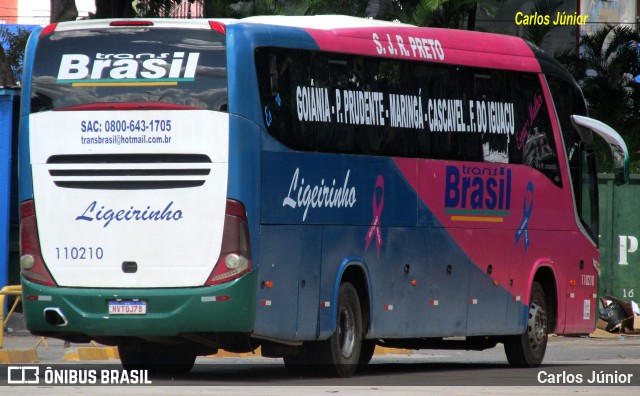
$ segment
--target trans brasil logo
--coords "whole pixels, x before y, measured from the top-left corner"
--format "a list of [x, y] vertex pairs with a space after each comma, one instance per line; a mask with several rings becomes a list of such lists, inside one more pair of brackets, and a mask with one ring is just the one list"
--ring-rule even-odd
[[61, 60], [57, 78], [57, 82], [63, 84], [70, 84], [74, 86], [99, 86], [134, 85], [139, 86], [176, 85], [180, 82], [190, 82], [194, 80], [200, 54], [196, 52], [189, 53], [181, 52], [155, 54], [151, 53], [130, 54], [126, 53], [118, 54], [96, 53], [93, 57], [85, 54], [63, 54]]
[[451, 216], [451, 221], [464, 221], [498, 223], [503, 222], [505, 217], [510, 215], [511, 192], [512, 178], [511, 169], [503, 167], [464, 166], [447, 166], [445, 184], [445, 213]]

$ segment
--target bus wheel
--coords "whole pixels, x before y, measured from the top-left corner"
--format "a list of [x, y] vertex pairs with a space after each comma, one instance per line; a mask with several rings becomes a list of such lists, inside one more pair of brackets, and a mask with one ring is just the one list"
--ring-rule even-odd
[[349, 377], [354, 373], [359, 363], [362, 341], [363, 327], [359, 300], [357, 292], [352, 284], [346, 282], [340, 285], [338, 299], [337, 320], [336, 329], [332, 336], [327, 340], [320, 342], [317, 346], [318, 351], [317, 358], [318, 362], [327, 370], [329, 374], [341, 377]]
[[375, 350], [376, 345], [374, 340], [363, 340], [360, 353], [360, 356], [358, 364], [358, 368], [361, 369], [365, 368], [368, 365], [372, 358]]
[[127, 370], [147, 370], [153, 374], [167, 375], [171, 374], [175, 375], [186, 374], [193, 368], [196, 358], [195, 354], [173, 351], [165, 353], [141, 349], [120, 345], [118, 350], [122, 366]]
[[547, 317], [548, 310], [544, 290], [538, 282], [533, 282], [531, 292], [531, 296], [529, 304], [527, 329], [522, 335], [510, 336], [505, 339], [504, 344], [506, 355], [511, 366], [528, 367], [538, 366], [542, 361], [544, 357], [548, 340]]

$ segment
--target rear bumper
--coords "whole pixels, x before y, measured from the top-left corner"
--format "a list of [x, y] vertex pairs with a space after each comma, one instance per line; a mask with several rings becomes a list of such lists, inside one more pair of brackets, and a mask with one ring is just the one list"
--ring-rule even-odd
[[[27, 329], [35, 333], [80, 333], [90, 337], [105, 336], [174, 336], [184, 333], [209, 333], [213, 332], [248, 333], [253, 331], [255, 322], [257, 273], [254, 271], [236, 280], [225, 284], [207, 287], [147, 289], [109, 289], [54, 287], [42, 286], [22, 278], [23, 302], [24, 316]], [[137, 299], [147, 302], [147, 315], [109, 315], [108, 310], [108, 301], [117, 299], [128, 300]], [[65, 317], [67, 324], [63, 326], [52, 325], [45, 320], [44, 310], [48, 308], [57, 308]]]

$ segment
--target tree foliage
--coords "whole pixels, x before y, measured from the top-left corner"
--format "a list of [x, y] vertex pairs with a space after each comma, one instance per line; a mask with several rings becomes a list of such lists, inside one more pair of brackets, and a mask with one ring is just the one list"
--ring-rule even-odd
[[[549, 32], [557, 27], [557, 26], [550, 23], [548, 24], [530, 24], [525, 26], [523, 32], [522, 37], [540, 47], [542, 47]], [[530, 15], [536, 14], [539, 15], [554, 15], [558, 10], [562, 6], [563, 2], [559, 0], [536, 0], [532, 7], [528, 13]]]
[[4, 49], [0, 46], [0, 87], [12, 86], [16, 86], [16, 81], [14, 77], [7, 59]]
[[489, 15], [494, 15], [498, 4], [505, 0], [391, 0], [390, 6], [383, 9], [378, 17], [382, 19], [396, 19], [401, 22], [422, 26], [476, 30], [476, 14], [478, 9], [482, 9]]
[[640, 85], [634, 81], [634, 76], [640, 75], [640, 68], [638, 56], [638, 44], [640, 40], [640, 33], [636, 30], [624, 25], [604, 27], [592, 34], [582, 36], [580, 42], [581, 54], [580, 58], [573, 67], [574, 75], [579, 82], [588, 105], [590, 116], [608, 124], [618, 131], [625, 140], [631, 154], [632, 165], [636, 173], [640, 170]]
[[31, 31], [22, 27], [18, 27], [15, 31], [10, 30], [7, 26], [0, 26], [0, 41], [6, 42], [8, 48], [6, 51], [2, 51], [6, 59], [6, 65], [8, 65], [8, 69], [2, 71], [2, 85], [6, 86], [19, 84], [21, 79], [24, 49]]
[[639, 32], [623, 25], [603, 27], [594, 34], [582, 36], [580, 43], [582, 53], [578, 77], [591, 110], [592, 115], [596, 118], [611, 120], [613, 125], [626, 126], [633, 124], [637, 124], [640, 120], [639, 102], [637, 97], [638, 85], [632, 78], [639, 73], [637, 44], [640, 40]]

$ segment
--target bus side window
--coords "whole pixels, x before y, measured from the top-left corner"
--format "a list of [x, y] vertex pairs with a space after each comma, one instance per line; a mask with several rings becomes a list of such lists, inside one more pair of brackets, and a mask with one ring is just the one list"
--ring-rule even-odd
[[364, 90], [370, 94], [369, 108], [370, 126], [366, 128], [369, 142], [369, 154], [374, 155], [401, 157], [414, 157], [416, 152], [416, 129], [411, 127], [391, 125], [391, 116], [385, 119], [383, 110], [393, 111], [383, 106], [389, 106], [388, 98], [392, 95], [417, 95], [412, 79], [411, 63], [375, 58], [365, 58], [364, 66], [365, 76], [365, 83]]
[[296, 90], [298, 86], [308, 86], [311, 79], [310, 53], [304, 51], [286, 50], [270, 48], [260, 48], [256, 50], [255, 57], [261, 103], [261, 109], [266, 128], [272, 136], [282, 143], [293, 149], [305, 151], [315, 151], [315, 132], [313, 123], [299, 120], [296, 104]]
[[557, 152], [557, 147], [550, 121], [549, 114], [538, 76], [534, 74], [518, 74], [514, 73], [509, 75], [510, 95], [515, 107], [515, 138], [510, 143], [510, 162], [523, 164], [531, 167], [541, 172], [557, 186], [562, 187], [562, 183]]
[[487, 111], [481, 127], [480, 111], [486, 109], [490, 103], [506, 103], [506, 86], [504, 72], [492, 70], [472, 70], [463, 74], [466, 82], [462, 84], [463, 90], [464, 104], [471, 100], [475, 103], [474, 110], [474, 122], [470, 124], [477, 132], [465, 135], [465, 159], [493, 163], [508, 163], [508, 134], [502, 133], [492, 133], [489, 123], [491, 114]]
[[279, 72], [277, 63], [277, 59], [275, 54], [271, 53], [268, 60], [269, 68], [269, 75], [270, 89], [271, 95], [275, 97], [279, 93], [278, 80]]
[[415, 63], [413, 69], [414, 85], [420, 88], [427, 107], [424, 111], [430, 119], [424, 130], [419, 131], [418, 136], [419, 156], [425, 158], [456, 160], [464, 160], [463, 145], [463, 134], [453, 130], [448, 130], [445, 120], [437, 119], [440, 113], [437, 108], [438, 104], [446, 103], [446, 100], [460, 99], [459, 84], [459, 73], [457, 68], [420, 63]]
[[368, 143], [366, 131], [366, 126], [358, 125], [356, 118], [357, 114], [354, 108], [354, 95], [363, 90], [363, 57], [334, 54], [316, 53], [313, 58], [315, 73], [314, 83], [329, 87], [331, 92], [340, 97], [341, 102], [340, 109], [336, 110], [336, 121], [331, 123], [318, 123], [316, 128], [317, 150], [323, 152], [331, 152], [355, 154], [368, 154]]

